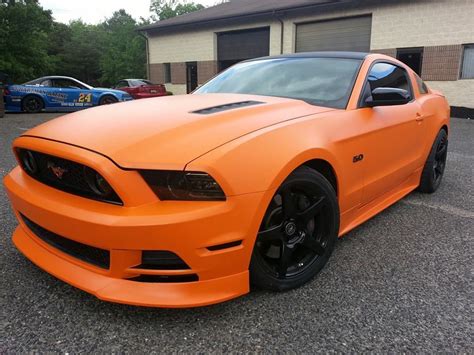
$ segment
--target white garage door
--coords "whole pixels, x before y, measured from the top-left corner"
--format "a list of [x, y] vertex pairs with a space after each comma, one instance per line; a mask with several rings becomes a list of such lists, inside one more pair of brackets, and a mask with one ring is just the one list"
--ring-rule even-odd
[[370, 48], [371, 29], [372, 17], [370, 16], [359, 17], [317, 22], [301, 24], [297, 25], [296, 42], [296, 52], [325, 51], [355, 51], [368, 52]]

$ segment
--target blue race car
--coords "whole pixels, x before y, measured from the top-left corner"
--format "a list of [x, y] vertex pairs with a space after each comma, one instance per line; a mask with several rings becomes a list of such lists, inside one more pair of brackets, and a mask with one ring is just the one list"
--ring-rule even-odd
[[133, 99], [129, 94], [123, 91], [103, 88], [94, 88], [76, 79], [62, 76], [47, 76], [31, 81], [21, 85], [8, 85], [4, 93], [5, 105], [6, 111], [36, 113], [43, 110], [48, 111], [74, 111], [94, 106], [110, 104], [121, 101], [128, 101]]

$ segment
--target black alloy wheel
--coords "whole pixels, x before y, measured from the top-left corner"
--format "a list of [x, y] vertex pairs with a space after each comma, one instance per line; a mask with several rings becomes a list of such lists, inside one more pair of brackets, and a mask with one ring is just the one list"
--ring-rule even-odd
[[40, 113], [44, 106], [43, 100], [38, 97], [34, 96], [27, 96], [27, 97], [23, 99], [22, 106], [23, 111], [29, 113]]
[[425, 193], [433, 193], [439, 188], [445, 171], [448, 153], [448, 136], [445, 130], [442, 129], [436, 138], [422, 173], [420, 184], [418, 190]]
[[99, 105], [107, 105], [112, 104], [118, 102], [117, 98], [116, 98], [113, 96], [108, 95], [103, 97], [100, 100]]
[[316, 275], [326, 263], [332, 252], [339, 230], [339, 211], [336, 197], [333, 187], [321, 174], [307, 167], [303, 167], [296, 170], [283, 184], [273, 198], [268, 208], [260, 228], [255, 245], [250, 268], [252, 283], [260, 287], [273, 290], [284, 290], [294, 288], [302, 285]]
[[436, 153], [434, 158], [433, 171], [434, 176], [435, 184], [439, 185], [440, 181], [441, 180], [445, 170], [447, 157], [448, 147], [448, 140], [446, 135], [443, 135], [440, 140], [436, 149]]

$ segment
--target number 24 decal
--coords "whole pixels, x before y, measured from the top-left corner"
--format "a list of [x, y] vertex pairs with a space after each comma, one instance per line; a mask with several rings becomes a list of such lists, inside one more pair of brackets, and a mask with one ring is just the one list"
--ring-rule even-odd
[[86, 94], [82, 93], [80, 93], [78, 101], [80, 103], [90, 103], [92, 100], [92, 94], [90, 93]]

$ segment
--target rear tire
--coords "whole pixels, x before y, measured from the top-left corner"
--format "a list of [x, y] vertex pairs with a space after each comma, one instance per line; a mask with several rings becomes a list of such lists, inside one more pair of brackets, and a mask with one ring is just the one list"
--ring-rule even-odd
[[250, 267], [250, 279], [252, 284], [260, 288], [275, 291], [282, 291], [292, 289], [301, 286], [310, 280], [324, 267], [333, 251], [339, 232], [339, 209], [336, 195], [332, 186], [324, 176], [316, 171], [307, 167], [300, 167], [291, 174], [280, 187], [271, 202], [263, 219], [253, 252]]
[[99, 105], [107, 105], [111, 104], [119, 102], [117, 101], [119, 100], [115, 97], [110, 95], [105, 95], [107, 96], [102, 97], [99, 102]]
[[22, 111], [26, 112], [27, 113], [38, 113], [42, 111], [44, 107], [44, 103], [42, 99], [36, 96], [26, 96], [22, 101]]
[[446, 131], [443, 128], [439, 133], [435, 140], [423, 170], [418, 190], [423, 193], [434, 193], [439, 188], [445, 171], [448, 149], [448, 136]]

